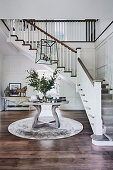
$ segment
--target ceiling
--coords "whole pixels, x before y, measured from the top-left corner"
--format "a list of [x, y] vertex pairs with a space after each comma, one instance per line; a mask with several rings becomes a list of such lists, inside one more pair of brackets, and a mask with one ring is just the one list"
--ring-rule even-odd
[[113, 5], [113, 0], [0, 0], [0, 18], [7, 19], [16, 18], [20, 19], [20, 18], [39, 19], [86, 19], [90, 18], [96, 19], [109, 18], [113, 18], [113, 9], [112, 11]]

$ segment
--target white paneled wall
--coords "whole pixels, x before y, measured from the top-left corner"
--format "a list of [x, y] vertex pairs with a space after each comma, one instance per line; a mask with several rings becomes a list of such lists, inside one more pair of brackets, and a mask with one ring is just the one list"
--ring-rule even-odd
[[[71, 48], [75, 49], [79, 47], [81, 47], [81, 58], [84, 63], [86, 66], [88, 70], [94, 79], [95, 77], [95, 43], [88, 43], [90, 42], [86, 43], [88, 42], [84, 43], [72, 42], [68, 43], [65, 44], [69, 45]], [[77, 60], [77, 57], [76, 58]]]
[[32, 96], [30, 95], [36, 94], [36, 90], [35, 92], [32, 87], [28, 86], [28, 85], [27, 82], [26, 78], [27, 74], [27, 72], [26, 71], [31, 69], [33, 68], [37, 70], [45, 70], [45, 69], [42, 65], [38, 65], [36, 64], [31, 60], [23, 55], [20, 56], [6, 56], [4, 57], [2, 65], [3, 65], [2, 72], [3, 77], [2, 86], [2, 96], [4, 95], [3, 92], [5, 88], [6, 88], [8, 84], [9, 86], [9, 83], [22, 83], [22, 87], [26, 85], [29, 87], [28, 88], [27, 92], [27, 96]]
[[96, 38], [102, 33], [111, 22], [113, 19], [99, 19], [96, 23]]
[[96, 45], [96, 49], [95, 47], [96, 53], [96, 77], [100, 79], [105, 79], [113, 89], [113, 24], [112, 24], [101, 37], [97, 40]]

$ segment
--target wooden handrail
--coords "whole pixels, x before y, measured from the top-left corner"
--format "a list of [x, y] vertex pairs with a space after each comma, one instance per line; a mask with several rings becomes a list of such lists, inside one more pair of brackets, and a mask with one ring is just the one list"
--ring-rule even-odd
[[88, 77], [92, 84], [94, 85], [94, 82], [92, 77], [83, 63], [79, 57], [78, 60], [83, 69]]
[[102, 82], [102, 80], [97, 80], [92, 78], [91, 74], [90, 74], [85, 66], [80, 58], [78, 58], [78, 61], [82, 67], [90, 81], [91, 81], [91, 82], [94, 87], [94, 82]]
[[43, 30], [39, 27], [32, 23], [31, 21], [24, 19], [24, 21], [25, 21], [31, 25], [35, 28], [42, 32], [46, 35], [53, 39], [62, 45], [70, 50], [75, 53], [77, 53], [77, 51], [73, 49], [59, 40], [54, 37], [45, 31]]

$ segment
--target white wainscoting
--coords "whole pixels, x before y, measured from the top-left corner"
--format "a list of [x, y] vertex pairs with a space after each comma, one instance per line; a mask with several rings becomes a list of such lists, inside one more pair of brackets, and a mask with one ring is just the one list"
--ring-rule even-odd
[[96, 38], [103, 32], [112, 21], [112, 19], [99, 19], [96, 23]]
[[109, 84], [112, 89], [113, 85], [113, 23], [104, 34], [97, 40], [95, 50], [96, 48], [96, 78], [103, 79], [105, 79]]

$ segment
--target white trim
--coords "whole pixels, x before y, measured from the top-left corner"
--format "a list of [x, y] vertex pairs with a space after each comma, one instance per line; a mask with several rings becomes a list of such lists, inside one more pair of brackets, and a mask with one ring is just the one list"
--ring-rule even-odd
[[104, 33], [105, 34], [103, 34], [96, 40], [95, 45], [95, 49], [98, 48], [110, 38], [113, 36], [113, 24], [111, 25], [110, 26]]
[[113, 141], [97, 141], [92, 139], [92, 144], [96, 145], [97, 146], [113, 146]]

